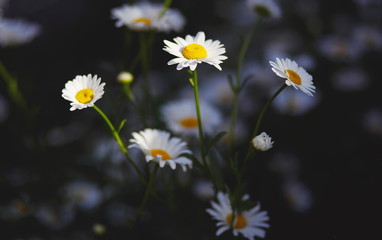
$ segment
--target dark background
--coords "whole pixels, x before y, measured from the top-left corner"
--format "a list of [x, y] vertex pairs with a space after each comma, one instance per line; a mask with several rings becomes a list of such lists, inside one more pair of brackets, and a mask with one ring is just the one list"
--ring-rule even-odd
[[[381, 26], [381, 17], [369, 17], [382, 7], [378, 0], [375, 8], [363, 9], [353, 1], [317, 1], [319, 6], [314, 19], [299, 13], [294, 6], [298, 1], [280, 1], [284, 17], [276, 24], [264, 25], [260, 31], [266, 33], [267, 27], [275, 29], [292, 28], [301, 34], [308, 47], [304, 49], [316, 58], [316, 68], [311, 71], [315, 85], [321, 96], [320, 104], [303, 116], [280, 115], [270, 110], [263, 127], [271, 130], [277, 142], [272, 151], [293, 152], [302, 163], [299, 177], [313, 192], [314, 204], [307, 212], [297, 213], [286, 206], [281, 195], [281, 177], [267, 169], [267, 153], [261, 154], [262, 160], [250, 175], [248, 185], [269, 215], [271, 228], [267, 230], [266, 239], [380, 239], [381, 192], [382, 148], [381, 132], [370, 133], [364, 129], [363, 120], [366, 113], [372, 106], [381, 109], [381, 79], [380, 75], [381, 51], [371, 51], [351, 63], [338, 63], [321, 56], [314, 42], [321, 36], [335, 32], [334, 21], [341, 15], [348, 21], [347, 27], [363, 21]], [[110, 17], [110, 10], [121, 5], [124, 1], [108, 0], [11, 0], [4, 13], [8, 18], [21, 18], [41, 24], [43, 31], [33, 42], [16, 48], [0, 48], [0, 59], [18, 79], [20, 88], [31, 107], [35, 106], [38, 110], [34, 118], [30, 119], [21, 113], [10, 100], [8, 118], [1, 122], [0, 193], [2, 212], [12, 199], [27, 197], [29, 204], [56, 198], [55, 191], [69, 179], [67, 172], [78, 171], [101, 184], [100, 169], [81, 165], [76, 157], [87, 151], [87, 140], [100, 134], [108, 135], [106, 127], [94, 111], [87, 109], [80, 111], [69, 112], [69, 103], [61, 98], [61, 91], [67, 81], [79, 74], [99, 74], [107, 83], [107, 89], [100, 105], [114, 119], [118, 119], [127, 102], [113, 109], [113, 93], [118, 92], [119, 84], [114, 80], [124, 63], [135, 50], [124, 50], [124, 30], [116, 27]], [[187, 189], [180, 188], [173, 191], [179, 196], [177, 208], [156, 207], [159, 203], [152, 202], [149, 208], [152, 212], [150, 220], [140, 225], [134, 230], [109, 224], [103, 214], [102, 205], [98, 211], [88, 213], [80, 212], [69, 226], [59, 230], [46, 228], [29, 214], [18, 220], [0, 219], [1, 239], [31, 239], [35, 237], [49, 239], [215, 239], [215, 224], [205, 212], [210, 203], [197, 200]], [[187, 25], [181, 33], [158, 34], [154, 45], [153, 62], [152, 66], [154, 70], [182, 76], [174, 67], [165, 65], [170, 58], [162, 49], [162, 39], [170, 39], [203, 30], [214, 39], [219, 39], [219, 33], [229, 36], [235, 32], [223, 17], [214, 12], [220, 1], [188, 1], [174, 0], [172, 6], [179, 9], [187, 19]], [[370, 80], [367, 88], [354, 91], [342, 91], [333, 87], [331, 79], [336, 70], [347, 64], [360, 67], [367, 72]], [[57, 147], [45, 143], [48, 131], [66, 126], [73, 122], [79, 122], [86, 126], [82, 136]], [[14, 186], [3, 176], [15, 169], [21, 170], [25, 175], [25, 184]], [[97, 236], [91, 232], [91, 226], [96, 222], [103, 222], [108, 229], [105, 235]], [[139, 194], [131, 196], [126, 192], [120, 195], [123, 201], [139, 202]], [[1, 82], [0, 95], [8, 100], [5, 83]], [[251, 51], [261, 48], [261, 36], [255, 42]], [[235, 65], [233, 56], [222, 67]], [[236, 47], [226, 44], [227, 56]], [[224, 233], [221, 239], [232, 239], [231, 233]], [[313, 25], [307, 24], [308, 20], [315, 21]], [[92, 129], [97, 129], [97, 134], [92, 133]]]

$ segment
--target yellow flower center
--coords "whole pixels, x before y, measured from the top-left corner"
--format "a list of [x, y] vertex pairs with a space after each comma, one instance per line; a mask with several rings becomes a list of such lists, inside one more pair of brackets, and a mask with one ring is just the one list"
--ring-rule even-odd
[[137, 23], [141, 23], [141, 22], [145, 24], [146, 25], [151, 25], [152, 23], [152, 21], [150, 19], [146, 18], [138, 18], [136, 19], [132, 22]]
[[196, 118], [195, 118], [189, 117], [191, 118], [185, 118], [179, 121], [180, 125], [186, 128], [194, 128], [198, 127], [198, 122]]
[[172, 159], [170, 155], [165, 150], [159, 149], [152, 149], [151, 151], [151, 155], [155, 157], [158, 157], [158, 155], [162, 156], [162, 160], [170, 160]]
[[[241, 229], [246, 227], [247, 225], [247, 220], [241, 215], [239, 214], [235, 216], [235, 221], [234, 226], [233, 224], [234, 229]], [[230, 215], [227, 215], [226, 220], [229, 225], [231, 225], [232, 221], [232, 216], [233, 218], [232, 214], [228, 214]]]
[[89, 89], [84, 89], [80, 90], [76, 95], [75, 98], [81, 103], [86, 104], [84, 103], [88, 103], [94, 98], [94, 94], [93, 90]]
[[284, 71], [287, 73], [288, 77], [289, 80], [298, 85], [301, 85], [302, 81], [301, 82], [301, 77], [294, 71], [289, 69]]
[[207, 52], [205, 48], [201, 45], [192, 43], [194, 44], [189, 44], [188, 46], [184, 47], [182, 51], [182, 55], [187, 59], [199, 59], [207, 57]]

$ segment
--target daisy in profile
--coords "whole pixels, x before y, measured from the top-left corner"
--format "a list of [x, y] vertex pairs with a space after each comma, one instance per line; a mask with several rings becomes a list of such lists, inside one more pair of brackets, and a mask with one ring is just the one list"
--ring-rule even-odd
[[247, 4], [255, 13], [255, 14], [264, 18], [279, 18], [281, 15], [281, 11], [278, 5], [272, 0], [246, 0]]
[[117, 27], [126, 26], [130, 29], [137, 31], [156, 30], [161, 32], [180, 31], [182, 30], [185, 24], [185, 19], [179, 11], [175, 9], [167, 9], [165, 13], [162, 15], [163, 6], [160, 4], [145, 2], [139, 2], [139, 3], [132, 5], [125, 4], [119, 7], [112, 9], [112, 18], [117, 20], [115, 24]]
[[195, 37], [188, 35], [184, 38], [178, 37], [173, 39], [174, 43], [164, 39], [165, 46], [163, 50], [177, 57], [168, 62], [168, 65], [172, 65], [177, 64], [177, 70], [189, 67], [193, 71], [196, 69], [197, 65], [203, 62], [207, 63], [216, 67], [217, 69], [222, 70], [219, 64], [221, 64], [222, 60], [226, 60], [228, 58], [223, 55], [226, 51], [223, 44], [222, 44], [217, 40], [205, 39], [205, 32], [198, 32]]
[[254, 208], [237, 213], [237, 210], [234, 222], [232, 224], [233, 218], [233, 214], [228, 194], [220, 192], [217, 195], [218, 202], [211, 201], [212, 209], [208, 209], [206, 210], [214, 219], [218, 221], [217, 225], [219, 228], [216, 233], [217, 236], [221, 235], [224, 232], [232, 227], [233, 235], [237, 237], [239, 233], [250, 240], [254, 240], [256, 236], [263, 238], [265, 237], [265, 230], [262, 228], [269, 228], [269, 224], [265, 222], [270, 219], [269, 218], [266, 211], [260, 211], [260, 205], [255, 206]]
[[132, 144], [129, 145], [129, 148], [136, 147], [141, 149], [145, 156], [147, 162], [152, 161], [158, 162], [160, 167], [164, 167], [165, 165], [169, 165], [172, 169], [176, 169], [176, 164], [180, 165], [185, 172], [188, 166], [190, 169], [192, 166], [192, 161], [185, 157], [181, 156], [182, 154], [187, 153], [191, 154], [191, 151], [187, 147], [186, 143], [179, 138], [170, 136], [170, 133], [161, 130], [148, 128], [144, 130], [137, 133], [135, 132], [132, 133], [133, 138], [129, 140]]
[[92, 76], [91, 74], [86, 75], [77, 75], [74, 80], [69, 81], [65, 84], [65, 88], [62, 91], [62, 97], [67, 100], [72, 102], [70, 104], [71, 106], [70, 111], [73, 111], [77, 109], [81, 110], [82, 109], [88, 107], [93, 107], [95, 102], [103, 96], [104, 92], [104, 87], [105, 83], [101, 83], [101, 78], [98, 78], [97, 75]]
[[299, 89], [311, 97], [315, 91], [315, 87], [313, 84], [313, 79], [311, 75], [303, 68], [298, 66], [296, 62], [289, 59], [290, 58], [281, 59], [276, 57], [276, 62], [270, 61], [269, 62], [272, 67], [272, 71], [276, 73], [278, 76], [286, 79], [285, 82], [288, 86], [292, 86], [296, 89]]
[[264, 132], [262, 132], [262, 133], [256, 136], [252, 141], [252, 143], [255, 149], [262, 151], [266, 151], [273, 147], [273, 143], [274, 143], [269, 135]]
[[[183, 99], [171, 102], [164, 105], [161, 110], [163, 119], [169, 129], [175, 133], [180, 134], [191, 135], [198, 136], [198, 123], [196, 111], [195, 104], [193, 99]], [[212, 105], [205, 101], [201, 101], [200, 106], [203, 125], [205, 129], [207, 134], [212, 134], [216, 129], [222, 122], [222, 118], [220, 112]]]
[[41, 29], [40, 25], [33, 23], [28, 22], [20, 19], [5, 19], [0, 17], [0, 46], [5, 47], [9, 46], [13, 46], [23, 44], [30, 42], [40, 33]]

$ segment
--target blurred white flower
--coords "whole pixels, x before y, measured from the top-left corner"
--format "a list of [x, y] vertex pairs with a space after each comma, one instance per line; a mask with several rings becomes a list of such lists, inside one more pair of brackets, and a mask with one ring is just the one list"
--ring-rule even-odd
[[281, 16], [281, 10], [279, 6], [275, 1], [271, 0], [246, 0], [247, 4], [254, 12], [257, 15], [264, 18], [280, 18]]
[[[196, 111], [195, 103], [193, 99], [182, 99], [169, 102], [162, 106], [161, 111], [162, 118], [170, 130], [177, 134], [181, 134], [188, 135], [198, 136], [198, 123]], [[216, 129], [222, 122], [222, 117], [220, 113], [217, 108], [205, 101], [200, 101], [201, 120], [202, 120], [204, 130], [205, 128], [205, 133], [209, 134], [213, 134]]]
[[310, 190], [301, 182], [296, 180], [291, 180], [293, 181], [286, 181], [283, 185], [282, 187], [284, 196], [291, 207], [293, 209], [298, 212], [304, 212], [310, 209], [313, 203], [313, 198]]
[[0, 17], [0, 46], [5, 47], [11, 46], [15, 46], [28, 43], [32, 41], [40, 32], [41, 28], [39, 24], [28, 22], [24, 20], [18, 19], [8, 19]]
[[361, 53], [361, 49], [360, 45], [355, 42], [354, 40], [349, 37], [348, 38], [342, 37], [335, 35], [329, 35], [321, 37], [318, 41], [318, 49], [321, 54], [325, 57], [333, 61], [345, 62], [352, 61], [358, 59]]
[[73, 221], [75, 217], [75, 213], [74, 209], [70, 206], [66, 205], [62, 206], [60, 205], [56, 205], [44, 203], [37, 207], [37, 208], [34, 214], [37, 219], [45, 226], [54, 230], [59, 230], [64, 228]]
[[204, 200], [209, 200], [213, 198], [215, 194], [215, 191], [212, 182], [207, 180], [197, 180], [193, 185], [193, 189], [192, 187], [193, 192], [199, 199]]
[[68, 183], [63, 187], [62, 192], [63, 196], [67, 201], [68, 204], [75, 207], [78, 207], [83, 210], [90, 210], [98, 206], [102, 202], [104, 197], [102, 192], [100, 188], [95, 184], [90, 182], [79, 180], [75, 180], [75, 181]]
[[378, 136], [382, 136], [382, 111], [380, 108], [376, 107], [372, 107], [364, 114], [362, 123], [363, 127], [366, 131], [372, 135]]
[[335, 72], [332, 77], [332, 84], [335, 89], [342, 91], [356, 91], [365, 90], [369, 84], [370, 81], [368, 76], [366, 72], [362, 69], [360, 67], [356, 67], [350, 66], [351, 67], [346, 67]]
[[112, 18], [116, 20], [116, 27], [126, 26], [131, 29], [137, 31], [152, 30], [156, 30], [161, 32], [180, 31], [182, 30], [184, 26], [186, 21], [182, 14], [178, 10], [174, 9], [167, 9], [165, 13], [161, 16], [163, 8], [162, 4], [151, 3], [142, 1], [136, 4], [132, 5], [125, 4], [120, 7], [115, 8], [111, 10]]
[[277, 97], [272, 104], [272, 108], [276, 109], [279, 113], [284, 114], [295, 115], [295, 116], [304, 114], [311, 110], [319, 104], [320, 100], [320, 95], [316, 93], [314, 98], [310, 97], [307, 95], [299, 91], [292, 91], [292, 89], [284, 89]]
[[205, 32], [198, 32], [195, 37], [188, 35], [184, 38], [178, 37], [174, 38], [175, 43], [171, 42], [167, 40], [164, 40], [165, 46], [163, 50], [177, 57], [168, 62], [168, 65], [172, 65], [177, 64], [177, 70], [189, 67], [193, 71], [196, 69], [197, 65], [203, 62], [207, 63], [216, 67], [217, 69], [222, 70], [219, 64], [221, 64], [222, 60], [226, 60], [228, 58], [223, 55], [226, 51], [223, 44], [222, 44], [217, 40], [205, 39]]

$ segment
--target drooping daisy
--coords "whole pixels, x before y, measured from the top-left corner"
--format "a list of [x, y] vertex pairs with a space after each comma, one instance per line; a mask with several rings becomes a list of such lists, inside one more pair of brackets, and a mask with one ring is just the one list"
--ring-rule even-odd
[[[161, 110], [162, 112], [162, 117], [169, 129], [175, 133], [180, 134], [191, 135], [198, 136], [198, 124], [195, 103], [193, 99], [183, 99], [171, 102], [164, 105]], [[200, 101], [200, 108], [202, 121], [204, 129], [207, 134], [212, 134], [216, 129], [222, 122], [222, 118], [220, 112], [212, 105], [205, 101]]]
[[40, 33], [41, 29], [40, 25], [33, 23], [28, 22], [24, 20], [18, 19], [6, 19], [0, 17], [0, 46], [5, 47], [18, 45], [27, 43], [31, 41]]
[[247, 5], [258, 15], [265, 18], [279, 18], [281, 15], [281, 11], [278, 5], [272, 0], [247, 0]]
[[252, 141], [253, 146], [258, 150], [262, 151], [266, 151], [273, 147], [273, 143], [274, 143], [269, 135], [264, 132], [262, 132], [262, 133], [256, 136]]
[[[239, 233], [250, 240], [254, 240], [256, 236], [263, 238], [265, 237], [265, 230], [262, 228], [269, 228], [269, 224], [265, 222], [270, 219], [269, 218], [266, 211], [260, 211], [260, 205], [258, 205], [253, 208], [249, 210], [243, 211], [238, 214], [236, 210], [235, 219], [233, 225], [233, 232], [234, 236], [238, 236]], [[232, 223], [233, 219], [233, 214], [228, 194], [220, 192], [217, 195], [218, 202], [211, 201], [212, 209], [205, 210], [219, 223], [216, 224], [219, 228], [216, 233], [217, 236], [221, 235], [222, 233], [231, 228]]]
[[222, 70], [219, 64], [221, 64], [223, 59], [224, 60], [228, 58], [223, 55], [226, 52], [223, 44], [222, 44], [217, 40], [210, 40], [212, 39], [205, 40], [205, 32], [198, 32], [195, 37], [188, 35], [184, 38], [178, 37], [173, 39], [175, 43], [167, 40], [163, 40], [166, 46], [162, 49], [177, 57], [168, 62], [168, 66], [169, 65], [177, 64], [177, 70], [189, 67], [193, 71], [196, 69], [197, 65], [203, 62], [207, 63], [216, 67], [217, 69]]
[[126, 26], [130, 29], [138, 31], [152, 30], [156, 30], [161, 32], [180, 31], [184, 27], [185, 23], [185, 19], [179, 11], [175, 9], [167, 9], [165, 13], [161, 16], [163, 6], [160, 4], [145, 2], [141, 2], [134, 5], [125, 4], [120, 7], [112, 9], [112, 18], [117, 20], [116, 25], [117, 27]]
[[65, 88], [62, 91], [62, 97], [67, 100], [72, 102], [70, 104], [71, 106], [70, 111], [73, 111], [77, 109], [82, 109], [88, 107], [92, 107], [97, 100], [101, 98], [104, 93], [104, 85], [107, 83], [101, 83], [101, 78], [97, 78], [97, 75], [92, 76], [91, 74], [86, 75], [77, 75], [74, 80], [69, 81], [65, 84]]
[[191, 152], [187, 147], [186, 143], [179, 138], [170, 136], [170, 133], [161, 130], [148, 128], [144, 130], [137, 133], [135, 132], [132, 133], [133, 138], [129, 140], [132, 144], [129, 145], [129, 148], [136, 147], [141, 149], [145, 156], [147, 162], [154, 161], [159, 163], [160, 167], [164, 167], [165, 165], [169, 165], [172, 169], [176, 169], [176, 164], [178, 164], [182, 167], [183, 171], [187, 171], [187, 167], [192, 168], [192, 161], [185, 157], [181, 156], [181, 154], [188, 153], [190, 154]]
[[288, 86], [292, 86], [296, 89], [299, 89], [311, 97], [315, 91], [315, 87], [313, 84], [313, 77], [303, 68], [298, 66], [296, 62], [289, 59], [290, 58], [281, 59], [276, 57], [276, 62], [270, 61], [269, 62], [272, 67], [272, 71], [276, 73], [279, 77], [286, 78], [285, 82]]

